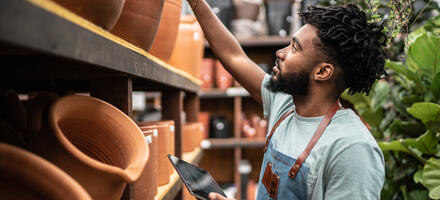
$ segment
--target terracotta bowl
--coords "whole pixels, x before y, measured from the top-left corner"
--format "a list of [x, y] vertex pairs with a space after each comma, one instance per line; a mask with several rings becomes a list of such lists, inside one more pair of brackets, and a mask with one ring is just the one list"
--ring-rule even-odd
[[150, 49], [156, 35], [160, 21], [164, 3], [164, 0], [125, 0], [125, 4], [120, 17], [112, 31], [115, 34], [126, 40], [131, 43], [147, 51]]
[[41, 155], [65, 171], [81, 184], [94, 199], [120, 199], [123, 191], [127, 182], [131, 183], [139, 178], [148, 159], [149, 154], [149, 150], [144, 140], [142, 132], [130, 118], [115, 107], [101, 100], [91, 97], [73, 95], [64, 97], [56, 101], [51, 107], [49, 114], [49, 127], [45, 126], [42, 127], [36, 140], [38, 146], [33, 150]]
[[66, 173], [51, 163], [36, 155], [22, 149], [4, 143], [0, 143], [0, 195], [2, 199], [27, 199], [44, 200], [73, 199], [90, 200], [92, 199], [82, 186]]
[[145, 137], [146, 142], [149, 146], [150, 154], [149, 159], [141, 175], [137, 181], [133, 185], [133, 191], [134, 191], [133, 195], [135, 200], [153, 200], [157, 192], [157, 179], [158, 173], [157, 156], [158, 140], [157, 142], [158, 136], [157, 129], [148, 130], [142, 131]]
[[122, 9], [124, 5], [124, 0], [54, 0], [55, 2], [68, 9], [80, 16], [107, 30], [111, 30], [116, 23], [121, 13]]
[[157, 34], [152, 46], [149, 52], [153, 55], [166, 62], [168, 62], [175, 45], [179, 23], [181, 12], [182, 4], [182, 0], [165, 0], [164, 6]]
[[157, 143], [157, 157], [158, 175], [156, 180], [157, 182], [157, 186], [160, 186], [168, 184], [170, 180], [170, 176], [172, 172], [168, 166], [169, 165], [169, 161], [167, 157], [167, 155], [169, 152], [169, 141], [170, 143], [169, 134], [169, 126], [165, 124], [158, 125], [160, 124], [153, 125], [149, 122], [137, 122], [138, 126], [142, 129], [140, 130], [144, 131], [152, 130], [156, 129], [158, 134]]

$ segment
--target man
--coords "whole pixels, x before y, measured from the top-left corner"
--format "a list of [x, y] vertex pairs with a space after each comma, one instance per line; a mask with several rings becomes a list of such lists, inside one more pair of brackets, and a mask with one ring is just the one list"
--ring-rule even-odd
[[[380, 199], [380, 194], [384, 179], [384, 158], [375, 140], [356, 114], [351, 109], [344, 109], [339, 106], [338, 97], [348, 87], [349, 93], [364, 92], [368, 94], [375, 80], [386, 74], [384, 70], [384, 53], [381, 49], [387, 39], [381, 32], [381, 27], [367, 22], [365, 15], [356, 5], [350, 5], [339, 7], [309, 7], [307, 12], [300, 13], [306, 24], [294, 34], [290, 45], [276, 52], [277, 59], [272, 76], [267, 75], [253, 62], [248, 58], [232, 35], [215, 16], [204, 0], [188, 0], [203, 30], [212, 50], [224, 66], [255, 99], [263, 104], [264, 114], [269, 121], [268, 137], [258, 185], [257, 199]], [[226, 198], [212, 192], [209, 198], [221, 200]]]

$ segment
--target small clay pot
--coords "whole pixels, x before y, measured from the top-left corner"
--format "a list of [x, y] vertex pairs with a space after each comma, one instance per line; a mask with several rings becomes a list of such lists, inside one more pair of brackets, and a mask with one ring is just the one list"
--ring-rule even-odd
[[202, 88], [209, 89], [207, 88], [212, 88], [214, 85], [214, 72], [215, 60], [211, 58], [204, 58], [202, 62], [202, 65], [200, 71], [199, 79], [202, 80]]
[[147, 131], [156, 129], [158, 134], [157, 143], [158, 144], [157, 151], [157, 155], [158, 175], [156, 180], [157, 182], [157, 186], [160, 186], [168, 184], [170, 180], [170, 176], [172, 172], [171, 172], [169, 167], [168, 166], [170, 163], [168, 159], [167, 155], [169, 152], [169, 145], [170, 141], [169, 136], [170, 135], [169, 130], [169, 126], [166, 124], [160, 124], [149, 122], [137, 122], [138, 125], [142, 131]]
[[68, 9], [80, 16], [107, 30], [111, 30], [116, 23], [121, 13], [122, 9], [124, 5], [124, 0], [54, 0], [55, 2]]
[[144, 135], [146, 142], [149, 146], [150, 154], [149, 159], [141, 175], [137, 181], [133, 185], [134, 191], [133, 189], [134, 194], [133, 195], [135, 200], [153, 200], [157, 192], [157, 183], [158, 169], [157, 160], [158, 136], [157, 129], [148, 130], [142, 131]]
[[168, 62], [175, 45], [179, 23], [182, 6], [182, 0], [165, 0], [160, 22], [156, 37], [151, 48], [149, 52], [153, 55], [166, 62]]
[[92, 199], [83, 187], [65, 172], [46, 160], [32, 153], [8, 144], [0, 143], [0, 195], [2, 199], [23, 199], [46, 200], [71, 199], [91, 200]]
[[185, 152], [190, 152], [194, 150], [195, 148], [199, 146], [203, 136], [203, 124], [200, 122], [191, 122], [183, 125], [182, 130], [182, 151]]
[[233, 85], [233, 78], [229, 72], [225, 70], [223, 66], [220, 61], [217, 61], [216, 64], [215, 68], [216, 80], [215, 80], [217, 88], [222, 89], [220, 90], [225, 90]]
[[93, 199], [120, 199], [123, 191], [127, 182], [131, 183], [139, 178], [148, 159], [149, 151], [141, 131], [131, 119], [117, 108], [101, 100], [92, 97], [71, 95], [72, 96], [66, 96], [56, 101], [51, 107], [49, 113], [49, 123], [50, 127], [44, 126], [39, 130], [38, 137], [31, 141], [36, 143], [33, 150], [65, 171], [81, 184], [88, 192]]
[[208, 112], [199, 112], [198, 115], [198, 121], [202, 123], [203, 125], [203, 133], [202, 140], [205, 139], [209, 138], [209, 127], [210, 117], [210, 113]]
[[153, 42], [156, 36], [164, 4], [164, 0], [125, 0], [124, 8], [120, 17], [112, 31], [116, 35], [141, 48], [147, 51], [150, 49]]

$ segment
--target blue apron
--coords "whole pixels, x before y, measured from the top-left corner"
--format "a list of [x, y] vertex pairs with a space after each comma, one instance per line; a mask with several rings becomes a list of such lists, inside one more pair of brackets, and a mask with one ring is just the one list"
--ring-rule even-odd
[[322, 134], [336, 112], [340, 107], [338, 100], [329, 110], [326, 114], [305, 150], [299, 155], [297, 159], [293, 158], [274, 149], [270, 140], [278, 125], [289, 115], [293, 112], [293, 110], [289, 111], [282, 116], [273, 127], [266, 140], [266, 145], [264, 149], [264, 156], [259, 181], [257, 195], [257, 200], [277, 199], [282, 200], [304, 200], [309, 199], [307, 189], [307, 175], [309, 170], [309, 166], [303, 162], [307, 157]]

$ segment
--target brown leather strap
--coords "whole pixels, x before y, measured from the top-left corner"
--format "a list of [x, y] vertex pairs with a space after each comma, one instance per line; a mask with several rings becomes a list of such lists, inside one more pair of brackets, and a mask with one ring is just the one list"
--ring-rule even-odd
[[304, 161], [312, 150], [315, 145], [322, 135], [324, 131], [330, 122], [336, 111], [340, 108], [338, 100], [326, 114], [324, 118], [315, 132], [312, 138], [308, 144], [306, 148], [300, 155], [292, 167], [289, 173], [289, 178], [290, 176], [293, 180], [295, 178]]
[[291, 114], [294, 110], [292, 110], [294, 109], [290, 110], [281, 117], [273, 127], [268, 137], [267, 137], [265, 146], [263, 150], [263, 152], [266, 152], [269, 142], [274, 132], [279, 125], [287, 116]]

